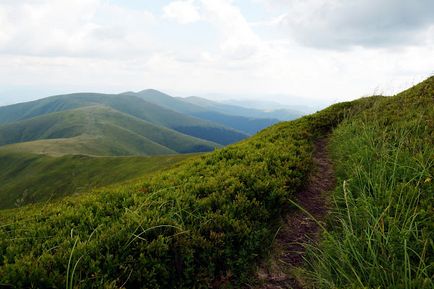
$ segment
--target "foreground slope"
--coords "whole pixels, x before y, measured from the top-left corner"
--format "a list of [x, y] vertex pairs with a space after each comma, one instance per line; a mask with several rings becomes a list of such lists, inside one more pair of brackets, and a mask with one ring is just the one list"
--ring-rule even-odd
[[[344, 120], [359, 119], [369, 120], [370, 115], [363, 112], [390, 108], [390, 118], [381, 119], [380, 124], [387, 127], [398, 120], [393, 117], [396, 108], [405, 108], [404, 123], [411, 123], [432, 106], [433, 77], [415, 89], [428, 86], [414, 96], [409, 92], [409, 101], [402, 95], [389, 99], [375, 97], [335, 105], [318, 113], [290, 122], [279, 124], [267, 129], [247, 140], [187, 162], [167, 172], [155, 175], [141, 183], [65, 199], [42, 207], [35, 206], [0, 212], [0, 276], [2, 284], [12, 284], [18, 287], [72, 287], [91, 288], [95, 287], [118, 288], [203, 288], [225, 286], [239, 287], [248, 277], [253, 264], [266, 253], [278, 228], [280, 216], [284, 209], [290, 209], [288, 199], [305, 184], [306, 177], [311, 168], [313, 140], [325, 135]], [[414, 249], [417, 254], [410, 257], [398, 249], [397, 254], [403, 256], [414, 279], [413, 284], [432, 285], [426, 276], [431, 276], [432, 268], [421, 266], [432, 260], [419, 258], [432, 257], [430, 243], [417, 241]], [[428, 236], [418, 240], [429, 240], [430, 226], [428, 219], [432, 208], [424, 197], [433, 184], [427, 177], [422, 184], [421, 179], [410, 179], [422, 186], [416, 189], [424, 194], [407, 204], [419, 211], [416, 230], [408, 236]], [[428, 114], [426, 126], [418, 126], [422, 137], [419, 145], [432, 140], [432, 118]], [[345, 279], [345, 270], [329, 274], [333, 281], [339, 275], [351, 285], [343, 288], [360, 288], [375, 283], [352, 283]], [[385, 218], [374, 224], [388, 231], [387, 221]], [[357, 225], [362, 226], [369, 214], [361, 213]], [[332, 259], [327, 264], [332, 270], [340, 259]], [[374, 271], [376, 264], [361, 262]], [[397, 244], [401, 244], [400, 234], [396, 234]], [[405, 279], [395, 281], [405, 287]], [[391, 171], [399, 172], [401, 167], [396, 166]], [[394, 273], [394, 267], [383, 271]], [[401, 186], [409, 182], [403, 177]], [[331, 284], [325, 276], [323, 284]], [[403, 241], [405, 248], [410, 245], [408, 241]], [[372, 192], [374, 187], [368, 187], [368, 192]], [[418, 273], [418, 268], [426, 268]], [[407, 107], [400, 104], [401, 99]]]
[[215, 123], [179, 113], [145, 101], [137, 96], [123, 94], [118, 95], [91, 93], [77, 93], [74, 94], [54, 96], [30, 102], [0, 107], [0, 124], [9, 124], [52, 113], [87, 107], [104, 106], [155, 125], [165, 127], [194, 137], [224, 145], [244, 139], [247, 135], [240, 132]]
[[105, 186], [136, 179], [157, 171], [169, 168], [175, 164], [193, 156], [188, 154], [178, 155], [147, 157], [95, 157], [79, 155], [74, 156], [54, 157], [24, 153], [16, 153], [8, 151], [0, 150], [0, 205], [0, 209], [11, 208], [37, 202], [47, 202], [73, 194], [87, 192]]
[[100, 155], [154, 155], [208, 151], [213, 150], [218, 144], [192, 137], [164, 127], [159, 126], [104, 106], [89, 106], [81, 108], [46, 114], [32, 118], [0, 126], [0, 146], [21, 143], [17, 145], [8, 146], [8, 150], [24, 151], [38, 153], [45, 153], [53, 155], [77, 154]]

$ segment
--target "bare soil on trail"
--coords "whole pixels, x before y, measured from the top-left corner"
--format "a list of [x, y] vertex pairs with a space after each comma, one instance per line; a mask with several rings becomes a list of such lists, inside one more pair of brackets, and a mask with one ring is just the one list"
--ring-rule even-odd
[[[296, 268], [303, 266], [303, 257], [305, 253], [305, 248], [302, 244], [307, 244], [318, 241], [321, 231], [320, 226], [307, 214], [301, 210], [295, 208], [284, 217], [284, 221], [273, 243], [271, 257], [258, 268], [256, 279], [261, 285], [250, 288], [265, 289], [285, 289], [289, 288], [298, 289], [304, 289], [303, 282], [297, 278], [294, 273]], [[295, 195], [295, 202], [307, 211], [317, 220], [321, 222], [325, 219], [328, 211], [328, 195], [335, 187], [335, 179], [333, 167], [327, 151], [327, 139], [320, 139], [315, 144], [313, 162], [313, 169], [304, 188]]]

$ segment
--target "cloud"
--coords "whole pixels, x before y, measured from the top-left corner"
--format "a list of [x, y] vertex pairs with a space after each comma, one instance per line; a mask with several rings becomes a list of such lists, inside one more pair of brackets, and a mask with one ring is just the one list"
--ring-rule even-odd
[[172, 19], [182, 24], [192, 23], [200, 20], [201, 18], [198, 7], [194, 3], [192, 0], [182, 0], [180, 1], [174, 1], [168, 4], [167, 6], [163, 7], [164, 17], [168, 19]]
[[146, 33], [148, 27], [152, 25], [154, 18], [152, 14], [146, 11], [138, 11], [125, 8], [100, 0], [78, 0], [74, 1], [60, 0], [55, 1], [43, 0], [37, 1], [26, 0], [18, 2], [12, 1], [0, 3], [0, 21], [1, 25], [0, 40], [0, 53], [15, 55], [56, 56], [89, 57], [122, 56], [122, 54], [141, 53], [152, 43]]
[[286, 17], [282, 18], [279, 25], [287, 31], [289, 37], [293, 37], [299, 42], [305, 45], [314, 47], [340, 49], [356, 46], [369, 47], [393, 47], [420, 44], [425, 42], [433, 35], [427, 35], [428, 28], [434, 24], [434, 1], [430, 0], [322, 0], [261, 0], [278, 9], [284, 7], [287, 11]]
[[258, 54], [263, 47], [263, 42], [254, 32], [238, 7], [234, 5], [232, 1], [228, 0], [200, 0], [204, 11], [205, 17], [218, 31], [220, 36], [220, 52], [226, 57], [232, 60], [243, 60], [251, 58]]

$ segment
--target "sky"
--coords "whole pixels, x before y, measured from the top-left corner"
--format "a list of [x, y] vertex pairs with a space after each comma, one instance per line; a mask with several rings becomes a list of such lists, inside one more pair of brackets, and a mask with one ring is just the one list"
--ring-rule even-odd
[[132, 0], [0, 0], [0, 105], [26, 101], [51, 95], [85, 91], [115, 93], [153, 88], [177, 96], [197, 95], [217, 100], [230, 99], [254, 99], [259, 101], [310, 105], [327, 104], [374, 94], [391, 95], [409, 87], [434, 74], [434, 1], [430, 0], [168, 0], [154, 1]]

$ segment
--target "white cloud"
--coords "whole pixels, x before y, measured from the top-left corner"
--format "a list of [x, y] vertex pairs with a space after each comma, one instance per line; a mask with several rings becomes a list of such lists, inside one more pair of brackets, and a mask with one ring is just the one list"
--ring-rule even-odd
[[205, 18], [215, 26], [220, 33], [221, 39], [220, 47], [223, 53], [231, 59], [235, 60], [237, 59], [241, 60], [252, 56], [257, 53], [262, 43], [261, 41], [253, 31], [239, 9], [229, 0], [201, 0], [205, 12]]
[[152, 25], [153, 17], [149, 12], [131, 10], [107, 3], [101, 0], [83, 0], [71, 1], [63, 0], [51, 1], [47, 0], [35, 1], [28, 0], [17, 3], [1, 4], [0, 9], [0, 20], [2, 24], [2, 32], [0, 40], [0, 52], [10, 54], [58, 56], [89, 56], [102, 57], [107, 55], [114, 56], [120, 56], [124, 53], [129, 53], [141, 51], [151, 43], [146, 33], [148, 26]]
[[194, 3], [194, 1], [190, 0], [183, 0], [179, 1], [173, 1], [163, 8], [164, 16], [166, 18], [175, 20], [182, 24], [192, 23], [200, 20], [201, 18], [198, 7]]

